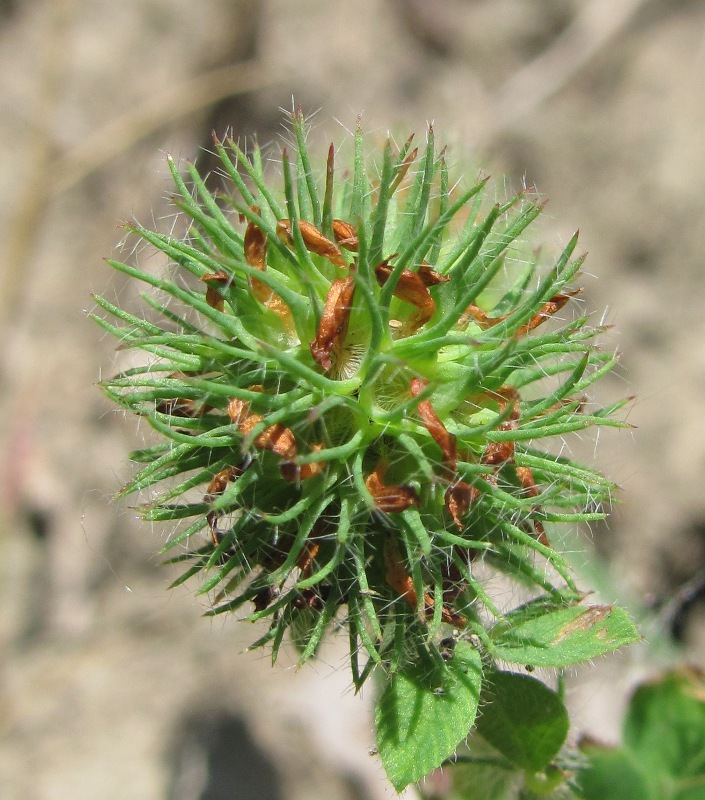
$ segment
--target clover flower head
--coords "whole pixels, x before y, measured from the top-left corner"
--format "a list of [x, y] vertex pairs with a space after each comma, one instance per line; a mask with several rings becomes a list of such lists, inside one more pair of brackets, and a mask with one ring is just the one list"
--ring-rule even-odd
[[99, 297], [100, 323], [126, 346], [152, 354], [149, 364], [123, 372], [102, 385], [109, 398], [147, 420], [163, 440], [132, 455], [142, 467], [122, 492], [160, 491], [142, 510], [144, 519], [181, 525], [166, 546], [186, 568], [176, 584], [198, 574], [204, 578], [198, 591], [213, 596], [212, 615], [227, 612], [268, 623], [254, 646], [271, 645], [275, 657], [288, 630], [305, 660], [315, 654], [326, 632], [343, 625], [348, 630], [354, 683], [359, 687], [376, 665], [394, 671], [424, 653], [444, 659], [453, 631], [489, 644], [493, 625], [508, 624], [483, 576], [497, 570], [555, 608], [580, 599], [565, 558], [552, 546], [555, 525], [601, 518], [614, 487], [597, 473], [557, 453], [553, 441], [595, 425], [621, 425], [613, 416], [625, 402], [597, 409], [585, 397], [590, 385], [614, 367], [617, 358], [594, 344], [602, 329], [576, 313], [582, 255], [575, 257], [577, 233], [554, 262], [544, 267], [540, 251], [526, 246], [527, 230], [544, 207], [525, 192], [502, 203], [488, 203], [486, 178], [468, 185], [453, 180], [431, 127], [417, 148], [411, 136], [399, 149], [389, 140], [370, 158], [359, 124], [347, 168], [333, 145], [319, 164], [309, 151], [305, 120], [294, 113], [292, 144], [281, 151], [281, 174], [271, 176], [257, 144], [247, 153], [231, 139], [213, 141], [229, 192], [214, 194], [192, 164], [186, 181], [170, 158], [169, 164], [177, 190], [174, 202], [191, 224], [184, 239], [131, 224], [129, 230], [169, 258], [174, 271], [165, 277], [117, 260], [111, 266], [159, 291], [145, 296], [155, 321], [131, 314]]

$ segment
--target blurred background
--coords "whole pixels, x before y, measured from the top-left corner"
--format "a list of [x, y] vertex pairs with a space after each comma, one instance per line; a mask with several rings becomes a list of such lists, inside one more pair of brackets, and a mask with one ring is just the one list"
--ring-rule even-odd
[[210, 131], [275, 140], [283, 134], [281, 109], [297, 104], [312, 117], [311, 142], [323, 152], [362, 116], [367, 131], [403, 137], [432, 121], [439, 140], [450, 144], [453, 163], [501, 176], [499, 188], [533, 186], [551, 200], [542, 222], [547, 252], [556, 251], [579, 225], [587, 259], [585, 307], [614, 326], [604, 346], [623, 351], [622, 369], [602, 387], [608, 397], [638, 396], [627, 417], [637, 428], [583, 442], [584, 453], [623, 488], [610, 523], [591, 528], [575, 556], [589, 583], [598, 579], [603, 600], [651, 610], [645, 644], [571, 677], [569, 700], [578, 731], [612, 742], [619, 734], [620, 713], [632, 684], [674, 659], [702, 663], [705, 652], [705, 314], [705, 81], [705, 3], [694, 0], [356, 0], [354, 4], [331, 0], [0, 0], [0, 437], [2, 476], [0, 488], [0, 795], [9, 800], [224, 800], [373, 799], [393, 796], [370, 749], [373, 742], [369, 692], [360, 700], [349, 690], [344, 651], [334, 641], [315, 665], [296, 672], [293, 653], [272, 671], [266, 655], [242, 653], [255, 632], [231, 619], [206, 620], [190, 586], [166, 591], [173, 576], [155, 555], [169, 531], [137, 525], [135, 510], [112, 497], [131, 473], [126, 454], [143, 441], [137, 424], [111, 409], [94, 384], [115, 368], [114, 346], [86, 316], [94, 292], [130, 305], [137, 291], [103, 263], [117, 252], [123, 219], [168, 226], [166, 151], [208, 166]]

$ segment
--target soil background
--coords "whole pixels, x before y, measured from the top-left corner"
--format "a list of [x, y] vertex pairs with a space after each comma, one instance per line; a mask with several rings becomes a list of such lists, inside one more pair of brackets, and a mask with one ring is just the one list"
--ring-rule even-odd
[[605, 344], [623, 352], [622, 367], [600, 390], [608, 398], [637, 395], [627, 417], [637, 428], [576, 444], [623, 487], [611, 522], [584, 532], [575, 561], [605, 601], [626, 604], [644, 619], [646, 643], [571, 675], [569, 700], [578, 732], [616, 741], [623, 707], [634, 683], [676, 662], [702, 663], [705, 652], [705, 344], [705, 192], [705, 4], [696, 0], [356, 0], [229, 0], [0, 0], [0, 442], [3, 474], [0, 486], [0, 796], [9, 800], [277, 800], [393, 797], [376, 760], [367, 753], [373, 742], [369, 692], [360, 699], [349, 690], [344, 651], [333, 641], [316, 664], [297, 672], [293, 654], [272, 671], [266, 655], [243, 653], [254, 632], [233, 620], [205, 621], [206, 601], [193, 600], [193, 586], [167, 592], [172, 574], [155, 555], [167, 532], [138, 525], [134, 509], [112, 497], [130, 472], [126, 454], [143, 441], [139, 425], [108, 407], [95, 383], [116, 368], [115, 346], [86, 317], [93, 291], [136, 308], [136, 290], [105, 266], [123, 236], [117, 224], [132, 217], [168, 226], [166, 151], [207, 164], [211, 130], [275, 141], [282, 135], [282, 113], [295, 103], [311, 116], [311, 141], [324, 148], [354, 126], [359, 112], [370, 135], [423, 133], [429, 120], [455, 160], [499, 177], [499, 188], [533, 186], [551, 200], [542, 223], [548, 252], [557, 250], [579, 225], [586, 250], [585, 308], [614, 325]]

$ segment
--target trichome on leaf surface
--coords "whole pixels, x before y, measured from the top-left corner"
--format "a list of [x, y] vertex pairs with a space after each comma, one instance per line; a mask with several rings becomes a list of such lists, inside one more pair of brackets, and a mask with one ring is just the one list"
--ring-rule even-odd
[[[437, 152], [432, 128], [418, 148], [411, 137], [398, 149], [389, 139], [370, 157], [360, 123], [352, 140], [351, 165], [343, 169], [333, 144], [320, 163], [311, 159], [304, 118], [294, 113], [292, 144], [281, 151], [279, 174], [272, 176], [256, 143], [247, 152], [231, 139], [213, 141], [228, 192], [213, 193], [192, 163], [186, 181], [170, 158], [176, 205], [190, 225], [182, 237], [131, 224], [127, 230], [169, 259], [165, 273], [113, 260], [112, 267], [147, 285], [148, 315], [135, 315], [97, 296], [98, 322], [125, 347], [146, 353], [143, 363], [101, 383], [109, 399], [148, 421], [162, 439], [131, 456], [142, 467], [121, 493], [151, 492], [142, 518], [173, 526], [167, 549], [185, 569], [176, 584], [201, 574], [200, 592], [213, 595], [212, 615], [235, 611], [249, 621], [266, 620], [266, 629], [253, 646], [271, 646], [274, 659], [288, 630], [304, 661], [315, 655], [327, 631], [348, 630], [352, 679], [358, 689], [375, 669], [386, 677], [377, 715], [379, 752], [395, 788], [418, 779], [450, 757], [473, 726], [481, 693], [498, 660], [525, 665], [561, 666], [604, 653], [636, 638], [634, 629], [619, 608], [586, 605], [553, 538], [554, 525], [601, 519], [614, 487], [607, 479], [564, 455], [564, 436], [595, 426], [624, 426], [613, 416], [627, 401], [596, 408], [585, 393], [617, 360], [594, 343], [602, 330], [574, 312], [583, 256], [575, 256], [577, 234], [547, 268], [525, 234], [543, 207], [527, 192], [495, 205], [487, 202], [487, 179], [466, 185], [450, 176], [444, 151]], [[492, 598], [487, 577], [499, 573], [523, 587], [525, 603], [509, 611]]]

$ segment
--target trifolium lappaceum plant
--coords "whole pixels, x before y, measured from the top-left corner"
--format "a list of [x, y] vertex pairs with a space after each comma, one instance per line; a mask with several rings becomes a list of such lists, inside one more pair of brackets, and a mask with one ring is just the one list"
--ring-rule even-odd
[[[175, 584], [199, 577], [199, 593], [212, 597], [211, 616], [227, 612], [262, 624], [253, 647], [270, 646], [273, 660], [289, 634], [303, 662], [315, 655], [326, 635], [347, 631], [353, 684], [358, 690], [374, 671], [384, 686], [376, 711], [378, 750], [397, 790], [448, 760], [473, 727], [481, 701], [484, 736], [491, 742], [492, 698], [513, 682], [498, 664], [561, 667], [593, 658], [636, 639], [634, 628], [620, 608], [587, 604], [554, 540], [555, 528], [604, 518], [614, 486], [593, 469], [575, 462], [555, 443], [594, 426], [624, 426], [615, 415], [627, 401], [597, 408], [586, 393], [618, 360], [597, 343], [604, 329], [578, 313], [580, 265], [576, 236], [547, 264], [527, 234], [544, 206], [526, 191], [501, 203], [489, 201], [488, 180], [465, 182], [452, 174], [429, 126], [424, 143], [385, 141], [376, 153], [370, 153], [359, 121], [346, 165], [334, 145], [317, 161], [302, 114], [291, 114], [292, 135], [274, 167], [256, 144], [242, 148], [231, 138], [212, 140], [225, 189], [212, 192], [195, 164], [185, 165], [186, 179], [170, 157], [168, 164], [177, 191], [172, 201], [189, 224], [184, 237], [129, 223], [128, 232], [166, 257], [171, 266], [165, 275], [112, 259], [109, 265], [150, 289], [142, 295], [151, 313], [138, 316], [98, 296], [96, 321], [126, 347], [147, 354], [145, 362], [101, 383], [106, 395], [118, 405], [148, 421], [160, 441], [131, 455], [141, 468], [120, 494], [151, 493], [140, 514], [147, 521], [180, 525], [163, 549], [185, 569]], [[509, 611], [493, 597], [487, 575], [500, 574], [523, 589], [524, 602]], [[565, 737], [565, 730], [544, 763], [531, 765], [535, 774], [551, 764]], [[534, 679], [521, 674], [520, 695]]]

